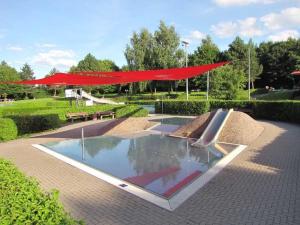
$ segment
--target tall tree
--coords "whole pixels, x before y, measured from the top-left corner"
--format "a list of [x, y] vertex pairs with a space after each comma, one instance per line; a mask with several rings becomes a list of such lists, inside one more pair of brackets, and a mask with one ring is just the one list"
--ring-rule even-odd
[[[180, 44], [180, 40], [179, 36], [176, 32], [174, 26], [168, 26], [162, 21], [161, 21], [158, 29], [152, 34], [146, 29], [142, 29], [140, 33], [134, 32], [129, 45], [127, 45], [125, 52], [125, 56], [127, 60], [128, 66], [130, 70], [158, 69], [162, 69], [181, 66], [183, 61], [184, 56], [184, 52], [179, 48]], [[156, 83], [154, 80], [152, 83], [156, 87]], [[140, 90], [146, 86], [142, 87], [140, 82]]]
[[[125, 55], [127, 62], [129, 70], [143, 70], [151, 68], [153, 63], [151, 58], [152, 56], [151, 52], [153, 51], [153, 38], [151, 33], [146, 29], [142, 29], [139, 33], [134, 32], [132, 37], [130, 40], [130, 44], [127, 45], [125, 51]], [[131, 92], [141, 92], [145, 90], [147, 82], [139, 82], [137, 83], [131, 84], [129, 88]]]
[[29, 64], [25, 63], [21, 69], [21, 72], [18, 74], [20, 74], [20, 78], [23, 80], [30, 80], [35, 79], [33, 75], [34, 73], [32, 69]]
[[250, 78], [252, 86], [252, 89], [254, 89], [254, 82], [258, 79], [259, 79], [261, 74], [263, 70], [263, 66], [261, 65], [257, 56], [257, 46], [255, 45], [251, 39], [250, 38], [248, 45], [249, 50], [247, 51], [250, 51]]
[[90, 53], [88, 53], [83, 60], [79, 61], [79, 62], [75, 70], [76, 72], [83, 71], [99, 71], [99, 63], [95, 56], [94, 56]]
[[248, 46], [240, 37], [236, 37], [234, 41], [229, 45], [229, 48], [225, 53], [226, 58], [231, 61], [233, 66], [237, 69], [241, 69], [242, 70], [246, 73], [246, 72], [248, 68]]
[[260, 62], [263, 66], [263, 71], [260, 79], [258, 83], [260, 87], [267, 86], [272, 86], [276, 88], [292, 88], [295, 83], [295, 77], [290, 73], [296, 69], [299, 62], [300, 48], [300, 40], [292, 39], [288, 39], [287, 41], [275, 42], [265, 42], [260, 44], [258, 50], [258, 54]]
[[[216, 44], [214, 43], [213, 42], [210, 36], [205, 37], [207, 38], [202, 39], [201, 43], [193, 53], [189, 55], [189, 59], [188, 61], [190, 66], [196, 66], [206, 64], [214, 63], [219, 61], [220, 55], [220, 51]], [[193, 88], [197, 88], [204, 89], [206, 86], [207, 75], [201, 75], [203, 76], [194, 77], [196, 78], [192, 79], [191, 85]]]

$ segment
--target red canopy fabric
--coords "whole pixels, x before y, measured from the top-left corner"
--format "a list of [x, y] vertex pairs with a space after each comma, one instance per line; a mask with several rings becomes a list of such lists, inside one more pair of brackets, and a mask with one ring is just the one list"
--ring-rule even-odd
[[290, 74], [295, 75], [300, 75], [300, 71], [294, 71]]
[[151, 80], [180, 80], [197, 76], [216, 68], [224, 65], [229, 62], [219, 62], [221, 63], [210, 64], [192, 67], [179, 68], [165, 69], [155, 70], [139, 71], [117, 72], [90, 72], [68, 73], [57, 73], [51, 76], [40, 79], [12, 82], [16, 84], [25, 84], [32, 85], [36, 84], [49, 85], [79, 85], [86, 86], [97, 85], [101, 85], [118, 84], [135, 82]]

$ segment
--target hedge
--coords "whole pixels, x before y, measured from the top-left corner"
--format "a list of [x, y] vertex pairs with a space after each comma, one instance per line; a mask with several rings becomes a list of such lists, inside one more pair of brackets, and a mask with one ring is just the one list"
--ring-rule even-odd
[[[231, 108], [248, 109], [253, 110], [253, 117], [260, 119], [265, 119], [283, 121], [289, 122], [300, 123], [300, 101], [241, 101], [243, 100], [236, 101], [232, 101], [215, 100], [211, 101], [163, 101], [163, 113], [170, 114], [193, 115], [199, 115], [212, 110], [219, 108], [223, 108], [227, 109]], [[161, 114], [162, 102], [156, 102], [155, 107], [155, 112]]]
[[61, 122], [57, 114], [48, 114], [46, 115], [18, 115], [10, 116], [10, 119], [13, 120], [18, 130], [18, 134], [21, 135], [33, 133], [57, 128], [61, 125]]
[[0, 141], [6, 141], [16, 139], [16, 138], [18, 134], [17, 126], [15, 125], [14, 121], [8, 118], [0, 118]]
[[80, 224], [83, 222], [74, 220], [64, 209], [62, 205], [58, 200], [58, 191], [53, 191], [49, 193], [42, 191], [36, 180], [27, 177], [16, 168], [13, 164], [6, 160], [0, 158], [0, 218], [1, 224], [53, 224], [66, 224], [64, 225]]
[[144, 117], [148, 116], [148, 110], [147, 110], [142, 107], [135, 105], [126, 105], [125, 107], [121, 107], [116, 109], [115, 111], [116, 115], [116, 118], [129, 117]]
[[275, 101], [271, 102], [267, 101], [258, 101], [254, 103], [253, 111], [254, 109], [254, 115], [256, 118], [272, 120], [284, 121], [289, 122], [300, 123], [300, 101]]
[[176, 114], [185, 115], [199, 115], [204, 113], [208, 111], [209, 109], [209, 102], [205, 101], [165, 101], [161, 102], [161, 101], [155, 103], [155, 112], [158, 113]]

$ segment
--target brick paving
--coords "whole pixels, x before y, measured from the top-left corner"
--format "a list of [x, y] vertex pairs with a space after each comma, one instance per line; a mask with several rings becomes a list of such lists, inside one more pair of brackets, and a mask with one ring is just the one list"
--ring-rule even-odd
[[263, 225], [270, 224], [300, 224], [300, 126], [285, 123], [273, 122], [261, 122], [265, 129], [262, 135], [227, 166], [222, 172], [174, 211], [170, 212], [108, 184], [36, 149], [30, 145], [34, 143], [43, 143], [56, 140], [63, 140], [52, 133], [66, 132], [71, 129], [79, 128], [84, 125], [93, 128], [102, 126], [103, 122], [96, 125], [92, 120], [81, 124], [75, 124], [47, 134], [28, 139], [22, 139], [0, 144], [0, 156], [11, 160], [23, 171], [28, 175], [36, 177], [47, 191], [56, 187], [60, 192], [60, 197], [65, 207], [74, 217], [83, 219], [89, 224], [121, 225], [119, 224], [141, 225], [187, 224], [191, 225], [202, 224], [227, 224]]

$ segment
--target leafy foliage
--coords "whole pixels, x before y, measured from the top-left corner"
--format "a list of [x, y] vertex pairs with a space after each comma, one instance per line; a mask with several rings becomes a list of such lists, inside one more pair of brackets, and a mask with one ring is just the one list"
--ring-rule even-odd
[[0, 158], [0, 183], [1, 181], [0, 190], [0, 218], [1, 224], [5, 225], [14, 224], [18, 225], [25, 224], [44, 224], [55, 225], [60, 224], [69, 225], [82, 223], [71, 218], [69, 214], [65, 212], [64, 208], [58, 200], [58, 191], [53, 191], [49, 193], [42, 191], [37, 181], [32, 178], [28, 178], [16, 168], [13, 164], [6, 160]]
[[[245, 109], [253, 109], [253, 117], [260, 119], [266, 119], [300, 123], [300, 101], [232, 101], [215, 100], [211, 101], [163, 101], [163, 113], [170, 114], [193, 115], [200, 115], [206, 112], [214, 110], [220, 108], [228, 109], [232, 108]], [[162, 102], [155, 102], [155, 113], [161, 113], [162, 107]]]
[[[221, 53], [219, 49], [215, 43], [214, 44], [210, 36], [205, 37], [207, 38], [202, 39], [201, 43], [194, 52], [193, 54], [189, 55], [188, 65], [192, 66], [196, 66], [206, 64], [214, 63], [219, 61], [221, 57]], [[191, 88], [202, 89], [202, 90], [206, 89], [206, 85], [207, 75], [204, 75], [193, 78], [190, 83]]]
[[246, 80], [244, 72], [240, 69], [236, 69], [232, 66], [231, 65], [227, 65], [220, 68], [216, 69], [211, 77], [211, 83], [210, 94], [215, 97], [217, 98], [232, 99], [236, 99], [238, 95], [239, 90], [243, 89], [245, 84]]
[[6, 141], [15, 139], [17, 137], [18, 133], [17, 128], [13, 120], [12, 120], [8, 118], [0, 118], [0, 142], [2, 141]]
[[277, 88], [291, 88], [295, 85], [295, 81], [296, 77], [290, 74], [292, 71], [296, 70], [299, 65], [300, 59], [299, 57], [300, 53], [300, 40], [292, 39], [288, 39], [287, 41], [277, 42], [264, 42], [259, 45], [258, 51], [258, 55], [260, 62], [263, 66], [263, 71], [261, 75], [261, 79], [258, 81], [258, 85], [262, 87], [267, 86], [271, 86]]
[[21, 70], [20, 74], [19, 72], [21, 80], [29, 80], [34, 79], [33, 73], [34, 75], [34, 73], [32, 69], [29, 64], [25, 63], [21, 69]]

